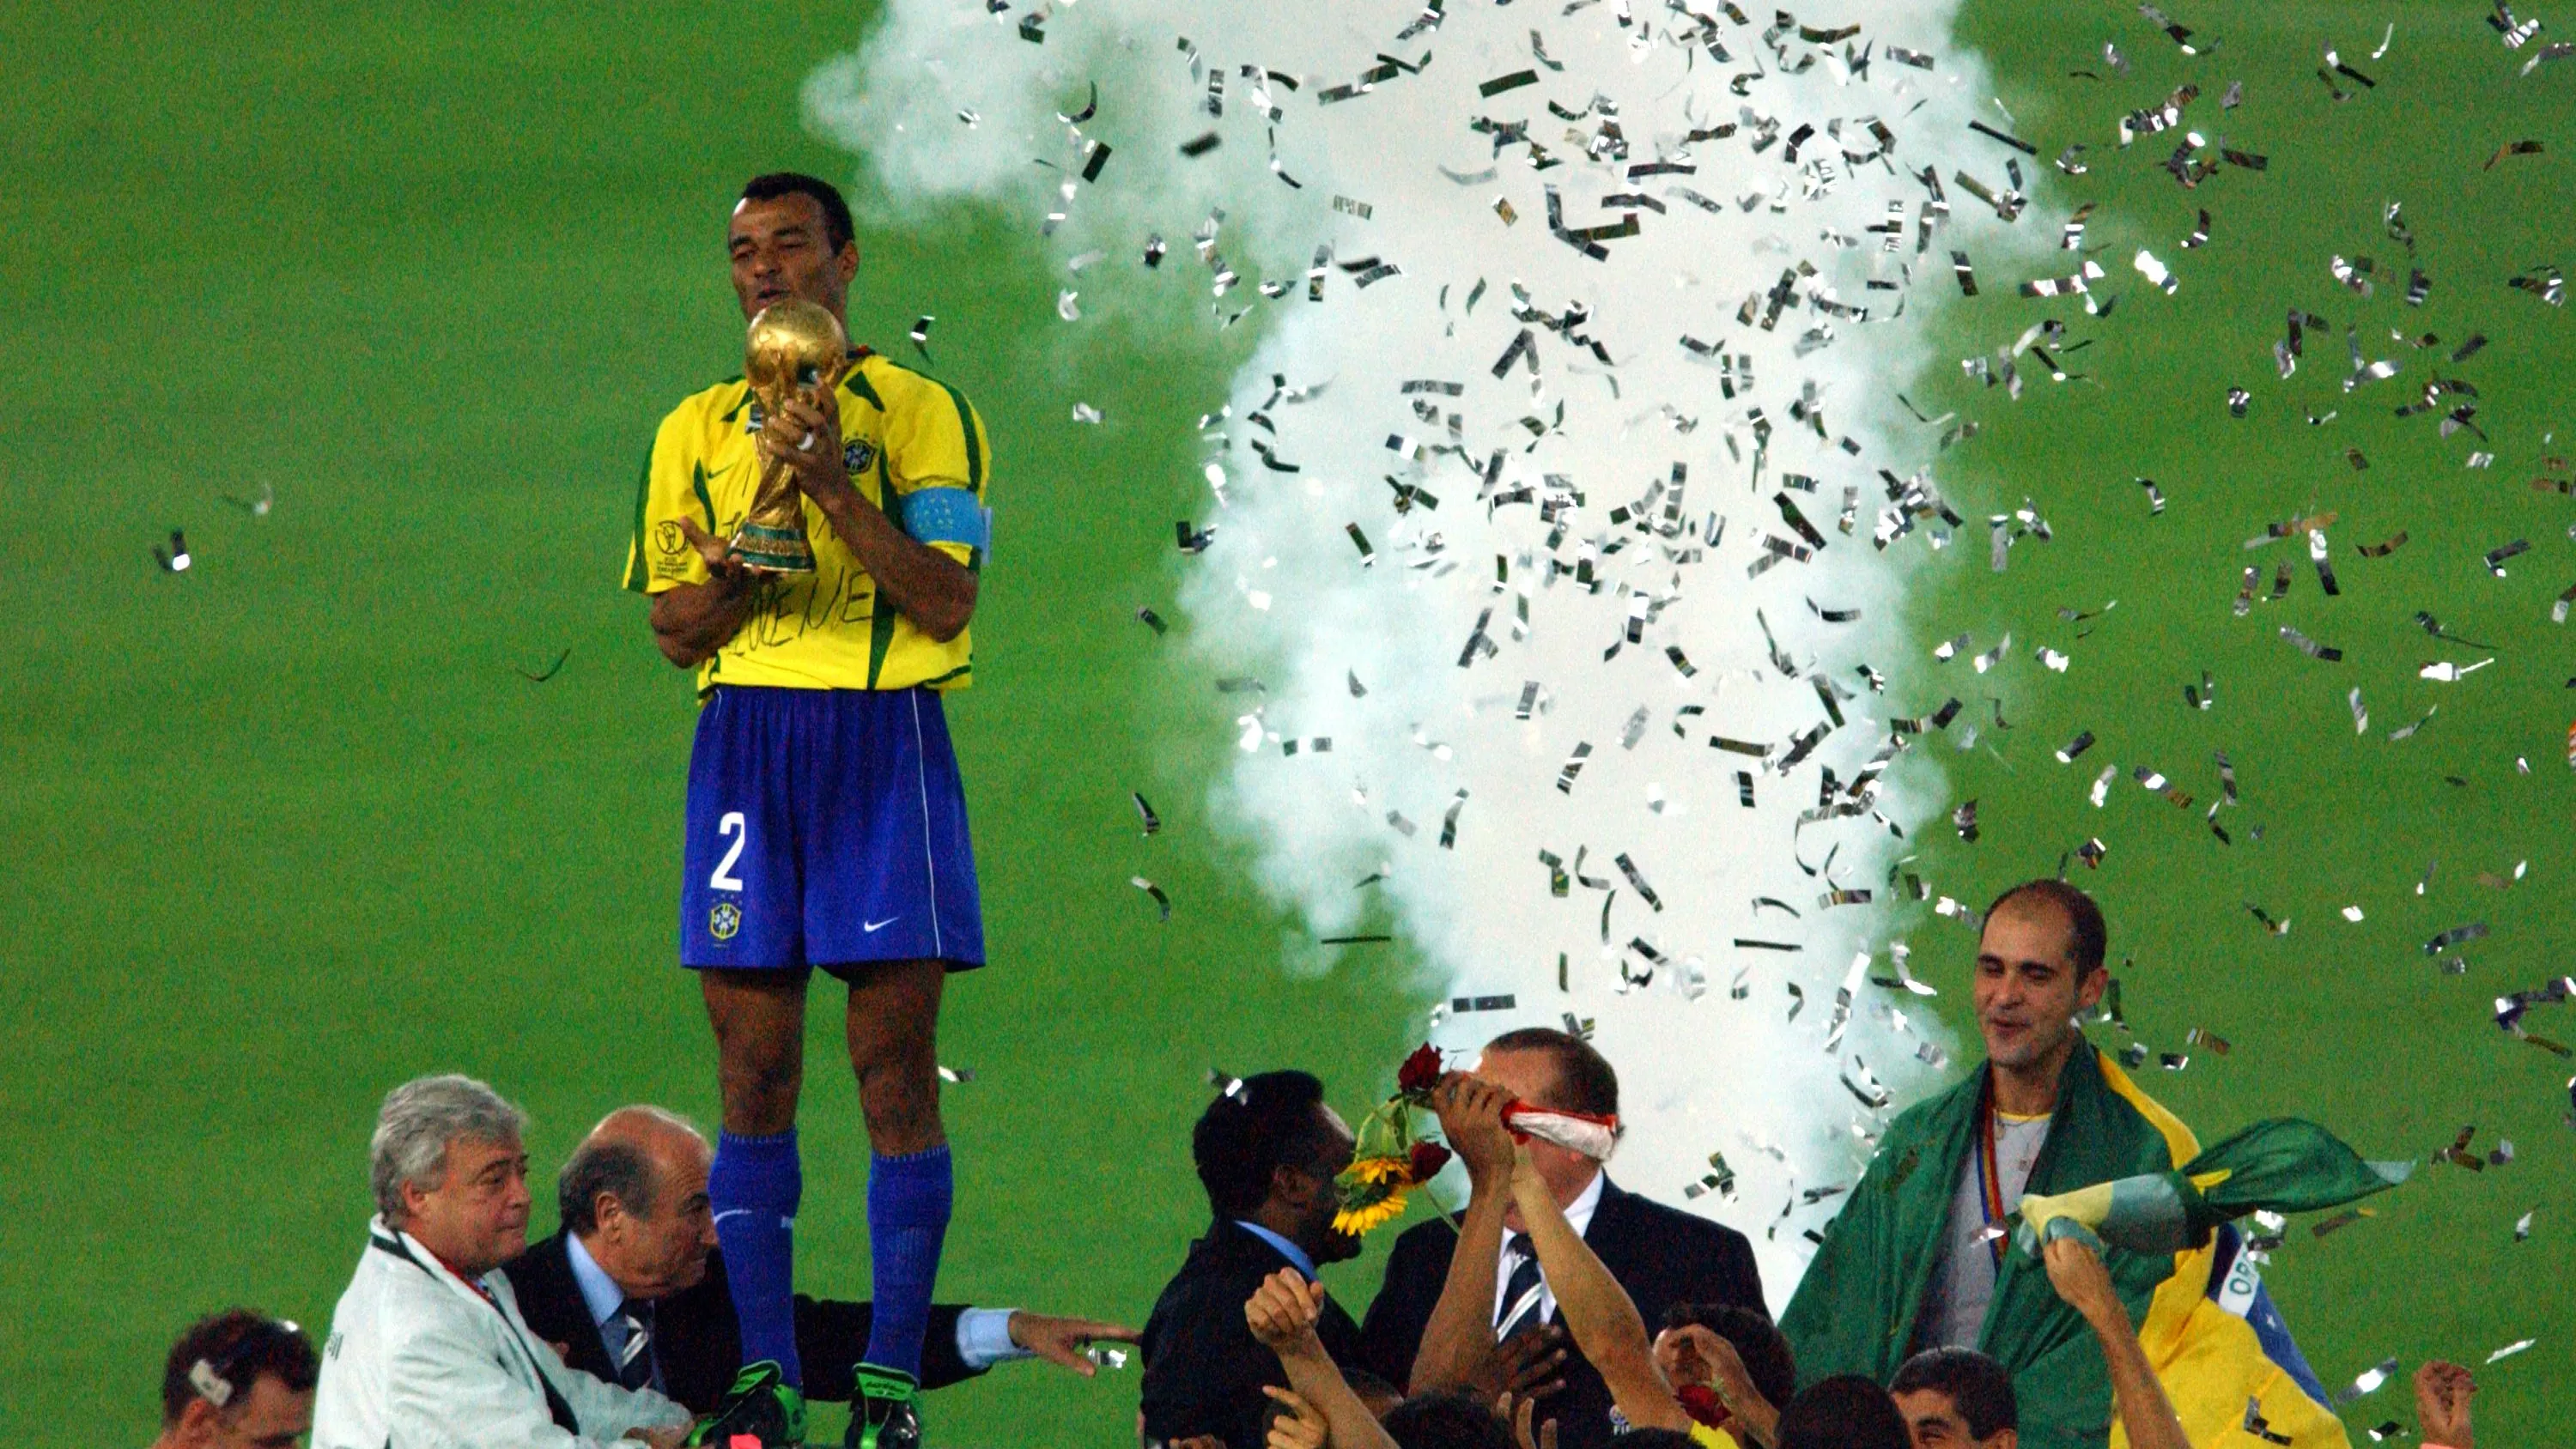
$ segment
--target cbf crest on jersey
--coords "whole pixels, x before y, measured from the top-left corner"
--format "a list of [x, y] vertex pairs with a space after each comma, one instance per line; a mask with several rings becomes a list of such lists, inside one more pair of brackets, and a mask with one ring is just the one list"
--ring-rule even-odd
[[[878, 456], [878, 448], [866, 439], [852, 439], [845, 442], [844, 453], [845, 470], [854, 477], [874, 465]], [[764, 425], [764, 413], [757, 398], [749, 401], [745, 411], [744, 430], [746, 434], [758, 434]]]

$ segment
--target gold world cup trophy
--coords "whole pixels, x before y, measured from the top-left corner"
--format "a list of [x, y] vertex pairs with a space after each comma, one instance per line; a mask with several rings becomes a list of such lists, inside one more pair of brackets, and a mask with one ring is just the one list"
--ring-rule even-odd
[[[790, 298], [768, 306], [751, 319], [747, 333], [745, 375], [767, 418], [777, 416], [791, 399], [816, 404], [835, 389], [846, 366], [847, 346], [842, 327], [827, 309], [811, 301]], [[783, 461], [766, 460], [753, 502], [730, 547], [731, 554], [754, 571], [766, 574], [811, 573], [816, 566], [803, 515], [803, 494]], [[815, 445], [839, 448], [839, 438], [812, 440]]]

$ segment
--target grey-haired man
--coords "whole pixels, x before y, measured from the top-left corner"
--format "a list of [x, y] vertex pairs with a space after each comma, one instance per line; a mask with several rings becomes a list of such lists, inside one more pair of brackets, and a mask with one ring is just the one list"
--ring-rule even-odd
[[522, 1113], [479, 1081], [447, 1074], [418, 1079], [393, 1089], [383, 1103], [371, 1145], [371, 1177], [377, 1209], [352, 1283], [336, 1307], [317, 1389], [312, 1440], [315, 1449], [406, 1449], [417, 1445], [576, 1449], [634, 1437], [657, 1449], [677, 1449], [692, 1419], [686, 1409], [650, 1389], [628, 1389], [565, 1366], [550, 1346], [528, 1330], [501, 1266], [524, 1250], [530, 1205]]

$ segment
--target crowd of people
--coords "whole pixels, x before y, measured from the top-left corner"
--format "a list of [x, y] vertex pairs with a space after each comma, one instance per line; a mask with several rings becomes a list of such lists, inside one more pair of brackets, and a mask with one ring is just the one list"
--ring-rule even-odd
[[[1617, 1120], [1616, 1070], [1582, 1037], [1542, 1027], [1507, 1031], [1437, 1086], [1432, 1105], [1469, 1182], [1464, 1208], [1401, 1234], [1379, 1290], [1357, 1320], [1324, 1286], [1320, 1270], [1359, 1248], [1335, 1223], [1335, 1179], [1352, 1160], [1355, 1138], [1312, 1074], [1279, 1070], [1227, 1082], [1198, 1120], [1190, 1147], [1212, 1216], [1138, 1333], [1109, 1321], [952, 1304], [933, 1307], [920, 1383], [933, 1390], [1024, 1357], [1095, 1375], [1094, 1345], [1140, 1341], [1142, 1449], [1629, 1449], [2006, 1449], [2057, 1442], [2177, 1449], [2213, 1441], [2175, 1409], [2173, 1351], [2142, 1342], [2138, 1284], [2154, 1296], [2168, 1266], [2071, 1236], [2054, 1238], [2028, 1269], [1998, 1250], [1997, 1217], [2074, 1152], [2073, 1136], [2116, 1126], [2086, 1094], [2157, 1112], [2074, 1028], [2079, 1004], [2099, 992], [2101, 922], [2081, 893], [2044, 881], [2009, 892], [1987, 915], [1978, 968], [1977, 1014], [1990, 1054], [1962, 1089], [2007, 1123], [2042, 1123], [2057, 1152], [2007, 1139], [1964, 1147], [1965, 1172], [1913, 1146], [1947, 1110], [1938, 1097], [1902, 1114], [1777, 1324], [1743, 1235], [1621, 1188], [1597, 1160], [1507, 1126], [1514, 1103]], [[523, 1115], [482, 1082], [447, 1074], [402, 1083], [384, 1098], [369, 1150], [374, 1217], [321, 1353], [296, 1325], [235, 1308], [192, 1325], [168, 1355], [160, 1446], [392, 1446], [780, 1445], [802, 1434], [779, 1413], [776, 1361], [749, 1356], [709, 1197], [712, 1147], [691, 1123], [651, 1105], [615, 1110], [582, 1139], [557, 1174], [558, 1231], [532, 1244]], [[793, 1298], [805, 1396], [852, 1400], [872, 1329], [872, 1303]], [[2433, 1361], [2413, 1378], [2424, 1443], [2473, 1449], [2468, 1371]], [[1947, 1209], [1909, 1249], [1869, 1222], [1865, 1200], [1921, 1174]], [[2243, 1428], [2275, 1443], [2296, 1442], [2266, 1380], [2241, 1397]], [[2011, 1285], [2027, 1272], [2081, 1331], [2080, 1341], [2051, 1334]], [[1847, 1365], [1853, 1341], [1888, 1344], [1886, 1373]], [[1868, 1264], [1835, 1246], [1875, 1230]]]
[[[2293, 1449], [2342, 1445], [2343, 1432], [2260, 1287], [2219, 1300], [2250, 1260], [2230, 1229], [2170, 1256], [2056, 1236], [2035, 1253], [2007, 1243], [2018, 1203], [2181, 1167], [2195, 1140], [2077, 1030], [2108, 984], [2100, 910], [2060, 880], [2010, 890], [1983, 917], [1974, 1004], [1988, 1059], [1956, 1087], [1898, 1116], [1776, 1323], [1744, 1236], [1614, 1184], [1595, 1154], [1508, 1127], [1519, 1106], [1617, 1122], [1618, 1076], [1588, 1040], [1544, 1028], [1507, 1032], [1437, 1084], [1433, 1105], [1469, 1184], [1463, 1212], [1404, 1232], [1361, 1318], [1323, 1290], [1321, 1267], [1358, 1251], [1334, 1219], [1355, 1139], [1311, 1074], [1279, 1070], [1226, 1084], [1190, 1144], [1213, 1216], [1138, 1334], [1108, 1321], [932, 1302], [956, 1184], [940, 1110], [936, 1025], [947, 978], [985, 962], [973, 853], [941, 696], [972, 679], [970, 626], [989, 544], [990, 439], [964, 394], [848, 341], [845, 302], [860, 265], [847, 201], [825, 180], [783, 171], [749, 181], [727, 223], [730, 280], [747, 327], [745, 374], [694, 393], [663, 419], [640, 480], [625, 571], [664, 658], [695, 674], [702, 702], [689, 770], [677, 944], [708, 1011], [723, 1109], [716, 1140], [646, 1104], [611, 1112], [561, 1168], [556, 1233], [532, 1245], [523, 1115], [486, 1084], [451, 1074], [404, 1082], [384, 1098], [369, 1150], [374, 1215], [320, 1354], [296, 1325], [235, 1309], [193, 1325], [172, 1351], [163, 1385], [164, 1446], [317, 1444], [322, 1449], [548, 1449], [616, 1443], [762, 1449], [804, 1442], [808, 1398], [852, 1403], [846, 1449], [922, 1449], [922, 1394], [1025, 1357], [1093, 1375], [1095, 1345], [1142, 1339], [1139, 1440], [1148, 1449], [1580, 1449], [1698, 1442], [1742, 1449], [2097, 1449], [2119, 1432], [2134, 1449], [2183, 1449], [2240, 1430]], [[809, 988], [816, 970], [845, 983], [848, 1057], [866, 1119], [870, 1299], [843, 1303], [796, 1293], [793, 1229], [805, 1182], [796, 1132]], [[2467, 1374], [2433, 1363], [2416, 1380], [2427, 1441], [2470, 1449]]]
[[[1316, 1268], [1356, 1250], [1331, 1224], [1331, 1179], [1351, 1160], [1354, 1138], [1306, 1073], [1274, 1072], [1234, 1082], [1199, 1121], [1193, 1148], [1216, 1222], [1161, 1297], [1146, 1327], [1141, 1442], [1149, 1449], [1643, 1449], [1662, 1444], [1774, 1449], [2017, 1449], [2029, 1436], [2015, 1370], [1979, 1347], [1985, 1316], [1929, 1310], [1895, 1336], [1914, 1346], [1887, 1375], [1815, 1371], [1769, 1315], [1742, 1235], [1619, 1189], [1597, 1162], [1505, 1128], [1502, 1108], [1515, 1101], [1590, 1115], [1616, 1115], [1613, 1068], [1581, 1037], [1533, 1027], [1496, 1037], [1469, 1072], [1450, 1076], [1436, 1094], [1443, 1134], [1467, 1170], [1470, 1194], [1457, 1222], [1425, 1221], [1398, 1240], [1380, 1290], [1358, 1323], [1323, 1290]], [[2185, 1449], [2194, 1443], [2172, 1406], [2104, 1256], [2078, 1237], [2048, 1242], [2040, 1264], [2051, 1293], [2086, 1327], [2085, 1344], [2110, 1387], [2110, 1404], [2081, 1442], [2106, 1444], [2116, 1423], [2134, 1449]], [[2414, 1381], [2425, 1443], [2472, 1449], [2467, 1372], [2438, 1361], [2424, 1365]], [[2082, 1405], [2036, 1406], [2058, 1423]]]

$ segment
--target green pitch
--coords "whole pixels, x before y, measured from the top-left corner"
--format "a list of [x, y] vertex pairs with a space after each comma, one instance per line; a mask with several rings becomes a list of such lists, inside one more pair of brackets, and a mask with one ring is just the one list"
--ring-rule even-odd
[[[2551, 604], [2576, 578], [2568, 498], [2531, 480], [2569, 477], [2576, 317], [2506, 283], [2538, 263], [2568, 266], [2576, 94], [2564, 61], [2527, 78], [2475, 5], [2172, 10], [2208, 54], [2192, 59], [2127, 5], [2086, 5], [2039, 25], [2019, 7], [1975, 4], [1962, 23], [2043, 168], [2073, 141], [2091, 166], [2021, 221], [2054, 233], [2074, 204], [2099, 200], [2086, 234], [2120, 299], [2108, 317], [2011, 294], [2013, 280], [2074, 272], [2076, 258], [1981, 271], [1982, 295], [1952, 312], [1953, 358], [1995, 348], [2044, 315], [2068, 320], [2065, 384], [2023, 359], [2024, 399], [1976, 389], [1950, 361], [1914, 400], [1986, 423], [1942, 469], [1972, 524], [1914, 601], [1923, 647], [1968, 629], [1980, 651], [2011, 630], [2014, 660], [1983, 680], [1950, 663], [1921, 687], [1959, 694], [1985, 726], [1973, 752], [1936, 745], [1955, 800], [1979, 800], [1980, 840], [1925, 822], [1928, 883], [1975, 905], [2098, 837], [2109, 847], [2099, 870], [2068, 869], [2104, 901], [2130, 1024], [2155, 1050], [2190, 1056], [2180, 1072], [2140, 1069], [2138, 1080], [2210, 1140], [2260, 1116], [2309, 1115], [2380, 1157], [2427, 1157], [2471, 1123], [2480, 1154], [2511, 1140], [2514, 1160], [2476, 1172], [2440, 1162], [2322, 1241], [2296, 1222], [2267, 1279], [2304, 1352], [2331, 1389], [2385, 1358], [2458, 1358], [2479, 1371], [2481, 1432], [2541, 1434], [2571, 1383], [2563, 1336], [2576, 1300], [2554, 1259], [2568, 1241], [2570, 1063], [2496, 1029], [2494, 999], [2565, 973], [2570, 877], [2563, 842], [2576, 791], [2566, 754], [2576, 659]], [[2202, 87], [2183, 127], [2268, 161], [2260, 173], [2230, 163], [2189, 192], [2162, 168], [2176, 131], [2116, 149], [2115, 120], [2190, 81]], [[2029, 498], [2056, 534], [2015, 544], [2003, 576], [1990, 572], [1984, 520]], [[1945, 988], [1964, 983], [1965, 930], [1926, 914], [1911, 936]], [[2324, 594], [2303, 534], [2248, 551], [2269, 524], [2325, 513], [2339, 597]], [[2269, 355], [2292, 306], [2328, 318], [2286, 382]], [[2345, 1408], [2353, 1433], [2413, 1414], [2400, 1383]], [[2351, 325], [2367, 358], [2401, 360], [2397, 376], [2344, 391]], [[2446, 975], [2427, 941], [2480, 921], [2492, 934], [2457, 946], [2466, 974]], [[2376, 260], [2376, 294], [2358, 297], [2329, 272], [2334, 256]], [[2338, 75], [2339, 103], [2316, 74], [2321, 39], [2377, 87]], [[2473, 396], [2486, 437], [2437, 435], [2441, 415]], [[2396, 418], [2436, 376], [2470, 381], [2431, 412]], [[2168, 298], [2131, 268], [2143, 246], [2181, 280]], [[2527, 1029], [2564, 1040], [2575, 1025], [2563, 1007], [2534, 1009]], [[2208, 825], [2225, 751], [2242, 800]], [[2418, 677], [2426, 662], [2494, 663], [2448, 684]], [[2345, 654], [2315, 661], [2281, 637], [2285, 625]], [[2140, 786], [2137, 766], [2163, 772], [2188, 808]], [[2386, 203], [2402, 202], [2414, 255], [2384, 227]], [[2084, 729], [2101, 741], [2070, 766], [2054, 756]], [[2484, 555], [2519, 538], [2532, 546], [2491, 575]], [[2246, 567], [2261, 569], [2252, 610], [2232, 613]], [[2431, 637], [2418, 610], [2490, 649]], [[2500, 146], [2528, 138], [2547, 148], [2485, 166]], [[2061, 676], [2030, 657], [2043, 644], [2073, 657]], [[2116, 762], [2105, 808], [2088, 803], [2093, 777]], [[2410, 267], [2433, 282], [2421, 307], [2406, 303]], [[2206, 712], [2185, 700], [2206, 671], [2216, 693]], [[2485, 1368], [2488, 1353], [2536, 1337], [2538, 1347]], [[2347, 692], [2359, 687], [2371, 724], [2357, 735]], [[2133, 70], [2122, 79], [2103, 62], [2113, 38]], [[2215, 1033], [2231, 1050], [2186, 1045], [2193, 1028]], [[2254, 395], [2242, 420], [2225, 406], [2233, 386]], [[2207, 209], [2207, 246], [2182, 249]], [[2141, 476], [2169, 500], [2154, 517]], [[2273, 936], [2247, 904], [2290, 926]], [[2266, 603], [2286, 563], [2289, 595]]]
[[[690, 694], [615, 585], [637, 458], [669, 403], [739, 364], [719, 228], [741, 178], [776, 166], [851, 173], [797, 123], [798, 82], [861, 35], [864, 11], [767, 4], [552, 19], [361, 7], [0, 18], [13, 143], [0, 163], [12, 559], [0, 595], [19, 627], [6, 686], [0, 1001], [13, 1061], [0, 1082], [0, 1260], [10, 1264], [0, 1430], [103, 1443], [149, 1438], [159, 1353], [187, 1318], [239, 1300], [321, 1325], [360, 1247], [366, 1128], [386, 1086], [424, 1070], [469, 1069], [530, 1107], [541, 1178], [597, 1115], [638, 1098], [713, 1118], [712, 1053], [671, 920]], [[2097, 341], [2014, 406], [1942, 369], [1914, 397], [1989, 425], [1944, 458], [1945, 481], [1972, 512], [2035, 501], [2058, 533], [1986, 574], [1981, 530], [1926, 574], [1913, 606], [1921, 640], [2013, 630], [2021, 659], [1963, 694], [1989, 723], [1977, 751], [1941, 753], [1956, 797], [1980, 800], [1979, 843], [1924, 826], [1926, 879], [1972, 902], [2097, 834], [2132, 1026], [2161, 1051], [2198, 1025], [2231, 1043], [2147, 1084], [2208, 1136], [2272, 1112], [2316, 1115], [2376, 1155], [2423, 1154], [2469, 1122], [2519, 1155], [2479, 1174], [2441, 1165], [2329, 1239], [2295, 1228], [2271, 1282], [2330, 1384], [2377, 1360], [2541, 1345], [2486, 1371], [2479, 1413], [2496, 1441], [2534, 1437], [2566, 1382], [2567, 1066], [2490, 1025], [2491, 998], [2564, 969], [2567, 652], [2547, 605], [2571, 577], [2565, 498], [2532, 490], [2565, 415], [2571, 318], [2503, 280], [2535, 262], [2569, 266], [2567, 63], [2525, 79], [2466, 2], [2406, 9], [2389, 59], [2364, 60], [2380, 20], [2313, 5], [2209, 22], [2221, 53], [2193, 63], [2123, 6], [1973, 6], [1966, 20], [2025, 136], [2092, 146], [2093, 239], [2124, 298], [2107, 321], [2000, 294], [1956, 312], [1952, 356], [1990, 348], [2044, 314]], [[868, 232], [852, 330], [901, 358], [912, 317], [936, 314], [931, 369], [976, 397], [995, 437], [1001, 530], [978, 627], [980, 685], [954, 702], [997, 965], [955, 984], [942, 1034], [961, 1177], [941, 1296], [1140, 1320], [1204, 1216], [1184, 1145], [1208, 1067], [1311, 1066], [1353, 1110], [1381, 1089], [1422, 1003], [1398, 955], [1295, 981], [1273, 966], [1283, 922], [1247, 890], [1199, 804], [1227, 746], [1221, 703], [1132, 614], [1171, 608], [1170, 522], [1199, 508], [1187, 427], [1241, 355], [1205, 340], [1068, 362], [1031, 229], [964, 212], [926, 230]], [[814, 1292], [864, 1293], [863, 1138], [827, 1011], [812, 1039], [800, 1277]], [[930, 1401], [940, 1443], [1111, 1444], [1132, 1436], [1134, 1370], [1089, 1384], [1023, 1365]], [[2271, 159], [2185, 194], [2151, 164], [2171, 138], [2114, 155], [2110, 121], [2188, 76], [2205, 88], [2189, 119]], [[2402, 199], [2436, 290], [2423, 310], [2342, 292], [2324, 270], [2334, 251], [2407, 264], [2379, 220]], [[2388, 412], [2434, 374], [2475, 379], [2496, 466]], [[2264, 523], [2327, 509], [2343, 596], [2324, 599], [2296, 539], [2244, 553]], [[1917, 969], [1960, 1005], [1967, 939], [1933, 918], [1914, 928]], [[2333, 318], [2287, 386], [2265, 355], [2289, 305]], [[2381, 85], [2338, 105], [2309, 72], [2320, 33]], [[2500, 661], [2454, 685], [2417, 680], [2418, 663], [2487, 657], [2416, 629], [2423, 608]], [[2347, 398], [2340, 326], [2408, 369]], [[2232, 617], [2238, 569], [2288, 559], [2291, 596]], [[2223, 748], [2243, 782], [2224, 846], [2201, 824]], [[2446, 977], [2421, 943], [2472, 919], [2493, 927]], [[2125, 261], [2142, 244], [2178, 269], [2182, 295], [2151, 295]], [[2114, 37], [2135, 71], [2110, 83], [2073, 78]], [[2178, 810], [2125, 776], [2144, 762], [2196, 797]], [[183, 526], [195, 566], [167, 577], [148, 551]], [[2348, 653], [2325, 665], [2275, 638], [2283, 622]], [[2406, 1414], [2394, 1387], [2352, 1408], [2355, 1429]], [[1375, 1259], [1335, 1272], [1336, 1291], [1365, 1302]], [[2534, 546], [2493, 579], [2479, 555], [2516, 537]], [[2050, 757], [2080, 727], [2103, 741], [2073, 768]], [[2104, 761], [2124, 767], [2099, 813], [2083, 790]], [[2062, 679], [2026, 660], [2039, 641], [2075, 656]], [[2213, 93], [2242, 74], [2249, 100], [2219, 123]], [[1144, 840], [1127, 794], [1141, 789], [1166, 823]], [[2176, 250], [2203, 205], [2215, 218], [2207, 250]], [[2181, 699], [2207, 668], [2219, 693], [2206, 714]], [[2374, 725], [2355, 737], [2344, 692], [2359, 684]], [[2492, 341], [2468, 364], [2441, 360], [2473, 329]], [[2480, 171], [2500, 142], [2548, 144]], [[1176, 901], [1160, 924], [1134, 873]], [[2149, 520], [2138, 475], [2172, 499]]]

